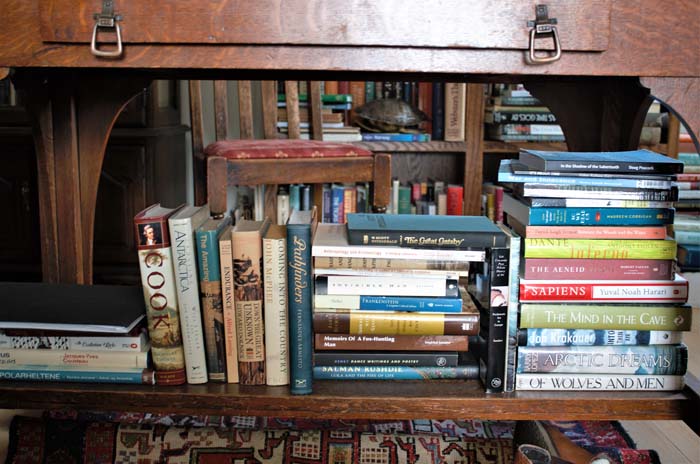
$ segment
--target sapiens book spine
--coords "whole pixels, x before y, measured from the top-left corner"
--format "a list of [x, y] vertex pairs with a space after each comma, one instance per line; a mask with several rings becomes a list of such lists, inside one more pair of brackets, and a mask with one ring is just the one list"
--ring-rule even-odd
[[397, 311], [447, 312], [454, 313], [462, 312], [462, 299], [454, 297], [403, 297], [348, 295], [317, 295], [314, 295], [314, 308], [336, 308], [362, 310]]
[[21, 349], [0, 349], [0, 370], [8, 368], [14, 368], [21, 365], [44, 365], [94, 367], [102, 368], [111, 367], [123, 367], [144, 368], [148, 367], [151, 352], [117, 352], [97, 351], [93, 352], [72, 350], [43, 350]]
[[407, 335], [358, 335], [315, 333], [315, 350], [373, 350], [420, 351], [433, 351], [437, 350], [454, 351], [467, 351], [469, 347], [468, 336], [451, 336], [447, 335], [439, 336]]
[[232, 240], [236, 317], [238, 340], [238, 354], [239, 382], [243, 385], [265, 385], [266, 379], [264, 325], [264, 305], [262, 237], [271, 222], [267, 219], [263, 221], [242, 221], [236, 224], [231, 236]]
[[186, 382], [186, 372], [175, 277], [170, 236], [167, 221], [176, 210], [153, 205], [135, 216], [134, 221], [138, 245], [137, 247], [141, 279], [145, 302], [152, 358], [156, 373], [156, 383], [163, 385], [178, 385]]
[[471, 313], [433, 313], [370, 311], [356, 311], [337, 309], [339, 310], [315, 310], [313, 314], [313, 326], [314, 332], [325, 333], [364, 335], [476, 335], [479, 330], [479, 315]]
[[517, 331], [518, 345], [523, 346], [594, 346], [645, 345], [680, 344], [682, 340], [682, 332], [678, 331], [634, 330], [573, 329], [541, 328], [523, 328]]
[[458, 361], [458, 356], [457, 352], [446, 352], [442, 351], [428, 352], [415, 352], [405, 351], [401, 352], [393, 351], [389, 352], [373, 351], [318, 351], [314, 353], [314, 366], [389, 366], [393, 365], [427, 367], [457, 367]]
[[210, 219], [196, 231], [198, 264], [203, 325], [205, 337], [208, 375], [210, 381], [221, 382], [226, 382], [226, 357], [221, 279], [221, 270], [219, 248], [219, 238], [221, 233], [230, 223], [230, 216], [220, 219]]
[[606, 226], [525, 226], [524, 235], [527, 238], [591, 239], [607, 239], [630, 240], [636, 239], [659, 240], [665, 239], [668, 234], [667, 230], [665, 226], [648, 226], [628, 227]]
[[262, 240], [263, 262], [264, 310], [266, 385], [288, 385], [290, 377], [289, 370], [289, 339], [287, 279], [287, 234], [285, 225], [271, 225]]
[[152, 385], [156, 383], [155, 373], [152, 369], [140, 368], [110, 368], [106, 369], [88, 368], [61, 367], [42, 365], [18, 366], [12, 369], [0, 370], [0, 379], [15, 380], [23, 380], [47, 382], [70, 382], [93, 383], [124, 384], [143, 384]]
[[653, 330], [686, 331], [691, 329], [692, 311], [691, 306], [687, 305], [613, 304], [604, 305], [576, 304], [547, 304], [521, 303], [520, 328], [565, 328], [588, 329], [633, 330]]
[[673, 391], [682, 390], [685, 384], [683, 375], [636, 375], [614, 374], [583, 374], [579, 373], [569, 374], [522, 373], [517, 376], [516, 390], [525, 391], [529, 390], [540, 391], [644, 391]]
[[313, 259], [315, 269], [327, 269], [332, 270], [336, 269], [375, 270], [391, 271], [394, 270], [424, 270], [447, 271], [463, 272], [468, 271], [469, 266], [468, 262], [422, 259], [364, 258], [347, 257], [343, 256], [328, 257], [320, 256]]
[[520, 280], [520, 302], [614, 302], [622, 303], [629, 302], [672, 303], [686, 303], [688, 296], [688, 281], [678, 273], [673, 280], [610, 280], [606, 281], [586, 280]]
[[207, 383], [208, 379], [204, 338], [201, 315], [201, 308], [199, 290], [199, 281], [196, 251], [196, 237], [195, 230], [200, 227], [209, 216], [209, 209], [207, 205], [200, 207], [186, 207], [168, 220], [170, 232], [173, 243], [173, 261], [180, 314], [180, 321], [187, 378], [187, 382], [193, 384]]
[[218, 243], [220, 256], [222, 299], [223, 323], [223, 332], [225, 352], [226, 378], [227, 383], [239, 383], [238, 360], [238, 338], [235, 309], [235, 297], [233, 259], [231, 236], [231, 227], [227, 226], [222, 232]]
[[526, 238], [524, 243], [525, 249], [525, 258], [555, 258], [604, 260], [609, 259], [635, 259], [672, 260], [676, 258], [676, 241], [671, 239], [659, 240], [647, 240], [643, 239], [633, 240], [585, 239], [537, 238]]
[[29, 335], [9, 335], [0, 331], [0, 349], [17, 349], [58, 350], [93, 351], [140, 352], [150, 350], [150, 345], [146, 332], [135, 335], [123, 336], [56, 336], [48, 334], [39, 336]]
[[600, 373], [642, 375], [684, 375], [687, 367], [687, 347], [683, 345], [653, 345], [651, 346], [577, 346], [555, 347], [519, 347], [517, 369], [518, 373], [525, 372], [570, 373]]
[[430, 276], [410, 277], [406, 275], [392, 276], [353, 276], [345, 275], [341, 276], [329, 275], [315, 277], [315, 295], [348, 295], [426, 297], [458, 297], [458, 280], [447, 279], [443, 276]]
[[402, 366], [314, 366], [313, 371], [313, 379], [324, 380], [419, 380], [456, 379], [478, 379], [478, 368], [475, 364], [470, 366], [446, 367], [424, 367]]
[[674, 261], [670, 259], [576, 259], [554, 258], [525, 258], [523, 269], [523, 278], [534, 280], [540, 279], [587, 280], [672, 280], [674, 276]]
[[288, 295], [289, 315], [290, 383], [290, 393], [295, 394], [311, 394], [313, 387], [313, 349], [312, 312], [313, 304], [312, 299], [313, 293], [312, 258], [311, 253], [315, 220], [313, 210], [307, 215], [301, 213], [293, 214], [287, 226]]

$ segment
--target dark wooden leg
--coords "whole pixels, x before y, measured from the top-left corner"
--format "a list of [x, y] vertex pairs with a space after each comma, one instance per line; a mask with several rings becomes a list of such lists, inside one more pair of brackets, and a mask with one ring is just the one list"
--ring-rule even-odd
[[376, 153], [374, 156], [373, 177], [374, 181], [373, 204], [373, 212], [380, 213], [385, 213], [390, 201], [391, 191], [391, 155], [384, 153]]
[[695, 145], [695, 149], [700, 153], [700, 78], [696, 77], [680, 78], [656, 77], [641, 78], [641, 83], [650, 90], [651, 94], [658, 99], [663, 102], [686, 127], [689, 131]]
[[483, 141], [484, 129], [483, 118], [485, 103], [483, 84], [467, 84], [466, 91], [465, 133], [469, 135], [466, 140], [464, 183], [464, 202], [463, 215], [481, 215], [481, 199], [483, 172]]
[[213, 156], [206, 159], [207, 185], [207, 196], [211, 215], [215, 217], [219, 217], [225, 214], [227, 210], [227, 190], [228, 180], [227, 171], [228, 167], [226, 158]]
[[33, 127], [37, 157], [43, 280], [49, 282], [63, 282], [87, 284], [92, 282], [93, 239], [96, 202], [101, 169], [108, 138], [115, 120], [127, 102], [146, 87], [150, 81], [143, 79], [121, 79], [99, 75], [80, 77], [70, 74], [52, 74], [41, 77], [34, 77], [19, 72], [13, 79], [16, 85], [24, 94]]
[[636, 149], [646, 113], [653, 99], [649, 94], [649, 90], [641, 86], [636, 78], [619, 78], [615, 77], [592, 80], [566, 79], [527, 81], [526, 86], [529, 91], [553, 111], [565, 134], [569, 151], [615, 151]]

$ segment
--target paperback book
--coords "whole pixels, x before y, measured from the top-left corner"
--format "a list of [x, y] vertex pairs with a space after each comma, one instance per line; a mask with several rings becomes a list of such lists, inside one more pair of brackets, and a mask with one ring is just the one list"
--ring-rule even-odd
[[675, 260], [677, 248], [675, 240], [668, 237], [663, 240], [654, 239], [650, 240], [644, 239], [628, 240], [606, 239], [572, 239], [550, 238], [525, 238], [525, 258], [550, 258], [573, 259], [612, 260]]
[[314, 366], [392, 366], [396, 365], [405, 366], [428, 367], [457, 367], [458, 361], [458, 352], [435, 351], [431, 352], [391, 351], [319, 351], [314, 353]]
[[438, 350], [451, 351], [467, 351], [469, 347], [468, 336], [454, 336], [444, 335], [440, 336], [426, 335], [360, 335], [315, 333], [315, 350], [319, 351], [326, 350], [372, 350], [395, 351], [434, 351]]
[[680, 344], [682, 339], [682, 332], [678, 331], [634, 330], [573, 329], [538, 328], [523, 328], [517, 331], [518, 345], [523, 346], [564, 346], [643, 345]]
[[516, 382], [516, 389], [523, 391], [529, 390], [542, 391], [642, 391], [673, 391], [682, 390], [685, 384], [683, 375], [637, 375], [615, 374], [583, 374], [579, 373], [569, 374], [529, 373], [519, 373]]
[[630, 151], [604, 152], [564, 152], [521, 149], [519, 156], [519, 162], [536, 171], [583, 172], [589, 171], [594, 172], [601, 172], [648, 174], [674, 174], [683, 172], [683, 162], [645, 149]]

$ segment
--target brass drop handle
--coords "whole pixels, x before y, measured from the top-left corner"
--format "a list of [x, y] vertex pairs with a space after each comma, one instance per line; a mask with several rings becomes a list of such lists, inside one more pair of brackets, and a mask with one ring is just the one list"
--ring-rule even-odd
[[[529, 47], [527, 61], [530, 64], [547, 64], [559, 60], [561, 56], [561, 47], [556, 25], [557, 23], [557, 18], [549, 18], [547, 5], [536, 5], [536, 19], [528, 22], [528, 27], [531, 27], [529, 38]], [[554, 51], [543, 56], [535, 54], [535, 41], [542, 36], [550, 36], [554, 44]]]
[[[95, 24], [93, 30], [91, 42], [91, 50], [92, 54], [98, 57], [109, 58], [116, 58], [121, 56], [123, 52], [122, 40], [120, 28], [118, 22], [123, 18], [119, 15], [114, 13], [114, 4], [113, 0], [103, 0], [102, 5], [102, 13], [94, 13]], [[114, 29], [116, 36], [116, 48], [112, 50], [100, 50], [97, 45], [97, 39], [100, 29]]]

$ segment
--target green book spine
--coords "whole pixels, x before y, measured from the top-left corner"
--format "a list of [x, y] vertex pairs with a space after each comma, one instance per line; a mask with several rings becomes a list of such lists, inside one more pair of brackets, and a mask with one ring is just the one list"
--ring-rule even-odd
[[676, 242], [670, 239], [664, 240], [619, 240], [597, 239], [561, 239], [525, 238], [525, 258], [559, 258], [582, 259], [675, 259], [677, 247]]
[[690, 306], [654, 305], [641, 305], [559, 304], [521, 304], [520, 328], [549, 328], [639, 330], [655, 330], [690, 331], [692, 310]]

